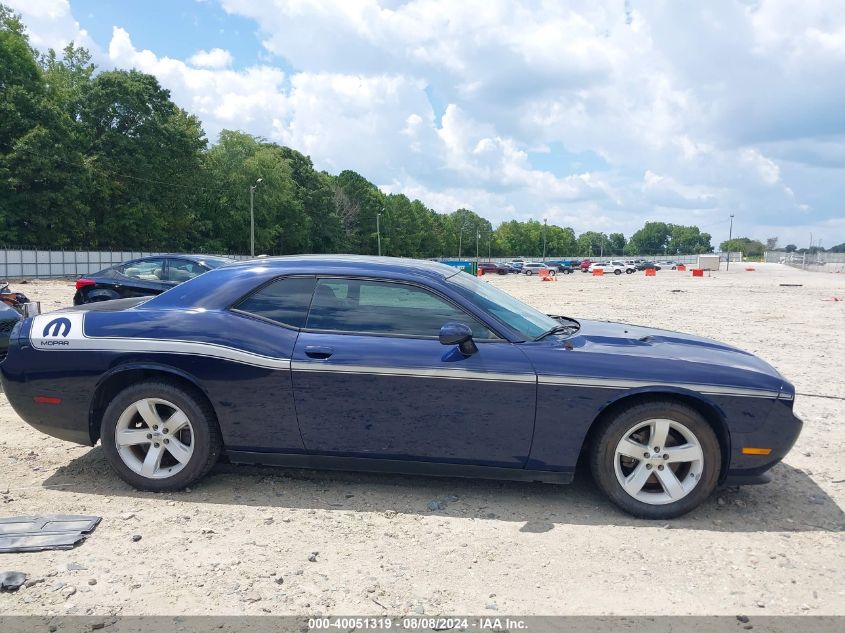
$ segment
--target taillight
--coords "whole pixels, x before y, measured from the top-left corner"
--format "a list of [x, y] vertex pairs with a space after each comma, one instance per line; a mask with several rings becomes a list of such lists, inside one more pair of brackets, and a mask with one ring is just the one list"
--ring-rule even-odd
[[96, 281], [91, 279], [81, 278], [76, 281], [76, 289], [79, 290], [85, 287], [95, 285]]

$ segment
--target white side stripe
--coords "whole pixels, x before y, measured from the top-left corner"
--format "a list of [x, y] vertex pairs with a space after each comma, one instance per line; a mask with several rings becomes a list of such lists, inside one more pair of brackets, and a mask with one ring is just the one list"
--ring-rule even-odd
[[538, 381], [540, 385], [571, 386], [576, 386], [611, 389], [627, 389], [653, 386], [658, 387], [673, 387], [687, 389], [709, 395], [727, 395], [747, 397], [778, 398], [779, 391], [762, 389], [744, 388], [718, 385], [691, 383], [655, 381], [642, 381], [622, 379], [566, 376], [539, 376]]
[[84, 313], [69, 312], [41, 315], [34, 318], [30, 332], [30, 342], [36, 351], [98, 351], [132, 353], [162, 353], [191, 355], [224, 360], [275, 370], [289, 370], [291, 362], [289, 358], [276, 358], [217, 344], [164, 339], [105, 337], [89, 337], [84, 334]]

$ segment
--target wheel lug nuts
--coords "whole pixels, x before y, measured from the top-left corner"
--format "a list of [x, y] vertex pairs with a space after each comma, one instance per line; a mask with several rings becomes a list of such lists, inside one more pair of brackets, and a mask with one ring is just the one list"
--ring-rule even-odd
[[646, 464], [646, 469], [650, 470], [652, 469], [652, 465], [650, 464]]
[[655, 447], [654, 450], [655, 453], [659, 453], [660, 449], [660, 447]]
[[664, 471], [664, 467], [661, 463], [661, 465], [658, 465], [658, 470], [662, 471], [663, 469]]
[[158, 443], [154, 443], [154, 447], [156, 448], [160, 447], [160, 444]]
[[650, 453], [646, 452], [645, 454], [644, 452], [644, 457], [646, 458], [650, 458]]
[[669, 455], [668, 454], [664, 454], [663, 457], [664, 460], [668, 460], [669, 459]]
[[149, 434], [149, 432], [146, 436], [147, 439], [152, 439], [152, 434]]
[[164, 434], [168, 434], [169, 432], [170, 431], [166, 428], [164, 428], [163, 431]]
[[158, 425], [154, 425], [153, 428], [154, 430], [158, 430], [159, 426], [158, 428]]
[[164, 444], [169, 444], [169, 439], [166, 438], [163, 440]]

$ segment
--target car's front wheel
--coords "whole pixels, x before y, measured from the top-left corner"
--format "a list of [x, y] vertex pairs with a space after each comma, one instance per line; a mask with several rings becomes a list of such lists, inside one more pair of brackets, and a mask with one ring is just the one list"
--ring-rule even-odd
[[119, 393], [108, 406], [104, 414], [101, 427], [101, 442], [108, 461], [120, 477], [135, 488], [153, 491], [177, 490], [186, 487], [204, 476], [217, 461], [222, 449], [222, 440], [215, 416], [207, 402], [179, 385], [161, 381], [149, 381], [130, 386]]
[[615, 275], [619, 275], [622, 274], [622, 270], [620, 269], [615, 269], [614, 272]]
[[630, 269], [626, 269], [626, 274], [633, 274], [634, 270]]
[[654, 401], [631, 406], [605, 422], [597, 431], [591, 450], [591, 467], [596, 483], [615, 504], [632, 515], [650, 519], [668, 519], [680, 516], [696, 508], [710, 495], [716, 486], [721, 466], [721, 454], [719, 442], [711, 426], [697, 411], [685, 405], [670, 401]]

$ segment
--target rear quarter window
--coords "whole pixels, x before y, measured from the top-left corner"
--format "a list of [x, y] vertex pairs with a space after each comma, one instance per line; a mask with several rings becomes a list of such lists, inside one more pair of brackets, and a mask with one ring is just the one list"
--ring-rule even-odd
[[286, 326], [298, 329], [304, 327], [315, 285], [315, 279], [311, 277], [299, 277], [280, 279], [272, 282], [259, 289], [236, 304], [233, 308], [238, 311], [254, 315]]

